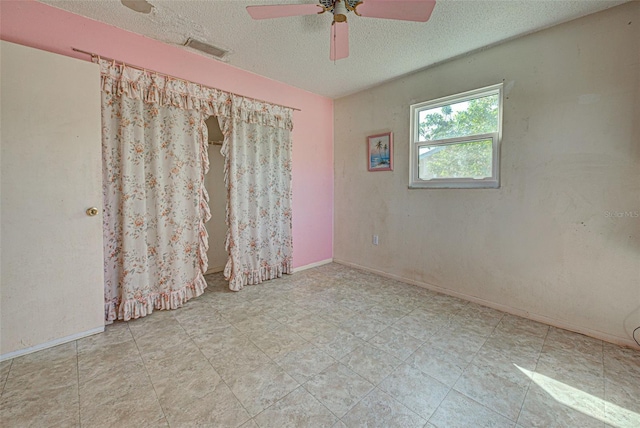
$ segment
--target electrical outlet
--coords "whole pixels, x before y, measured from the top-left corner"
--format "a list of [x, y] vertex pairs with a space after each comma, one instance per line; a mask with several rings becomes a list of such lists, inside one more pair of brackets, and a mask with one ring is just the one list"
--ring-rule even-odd
[[378, 245], [378, 235], [373, 235], [373, 237], [372, 241], [373, 245]]

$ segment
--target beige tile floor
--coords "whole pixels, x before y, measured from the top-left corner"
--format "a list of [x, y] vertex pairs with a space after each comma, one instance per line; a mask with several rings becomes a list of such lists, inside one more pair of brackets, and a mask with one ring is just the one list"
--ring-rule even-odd
[[332, 263], [256, 286], [251, 286], [238, 293], [229, 292], [220, 275], [209, 276], [207, 293], [175, 311], [158, 311], [143, 319], [108, 326], [105, 333], [0, 363], [0, 426], [8, 427], [346, 427], [640, 427], [640, 353], [433, 292]]

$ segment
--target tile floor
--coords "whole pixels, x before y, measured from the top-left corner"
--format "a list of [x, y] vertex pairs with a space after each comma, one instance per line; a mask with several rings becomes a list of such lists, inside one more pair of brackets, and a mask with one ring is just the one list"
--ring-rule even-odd
[[354, 427], [640, 427], [640, 353], [511, 315], [333, 263], [256, 286], [251, 286], [238, 293], [229, 292], [220, 275], [210, 275], [208, 292], [175, 311], [157, 311], [147, 318], [108, 326], [105, 333], [0, 363], [0, 424], [4, 427]]

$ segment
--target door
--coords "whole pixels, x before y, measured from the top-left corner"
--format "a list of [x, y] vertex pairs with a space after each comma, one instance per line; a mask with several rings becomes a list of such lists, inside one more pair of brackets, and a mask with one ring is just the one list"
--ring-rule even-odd
[[[0, 219], [0, 358], [4, 359], [101, 331], [104, 327], [101, 171], [101, 132], [99, 78], [99, 65], [2, 41], [0, 46], [1, 72], [0, 98], [1, 102]], [[98, 214], [90, 217], [85, 210], [97, 206]]]

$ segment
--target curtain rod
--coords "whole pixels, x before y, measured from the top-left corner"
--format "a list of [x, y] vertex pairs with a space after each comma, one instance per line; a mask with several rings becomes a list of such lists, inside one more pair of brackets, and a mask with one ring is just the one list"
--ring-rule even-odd
[[[194, 83], [178, 77], [146, 68], [138, 66], [94, 53], [86, 51], [72, 47], [73, 51], [89, 55], [93, 58], [97, 58], [104, 59], [108, 61], [113, 61], [118, 62], [129, 67], [159, 75], [187, 83]], [[244, 95], [228, 91], [223, 91], [231, 94], [237, 96], [247, 99], [274, 105], [282, 107], [291, 109], [295, 111], [301, 111], [301, 109], [288, 106], [252, 97], [244, 96]], [[220, 89], [196, 83], [201, 86], [209, 89], [220, 90]]]

